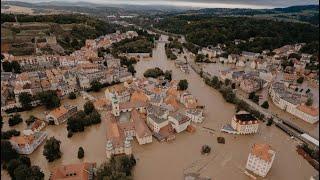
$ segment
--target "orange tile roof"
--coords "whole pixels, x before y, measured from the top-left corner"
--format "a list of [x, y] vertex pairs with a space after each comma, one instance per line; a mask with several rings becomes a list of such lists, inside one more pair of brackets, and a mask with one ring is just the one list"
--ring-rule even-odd
[[132, 101], [128, 102], [124, 102], [119, 104], [119, 108], [122, 109], [128, 109], [141, 107], [145, 107], [147, 104], [145, 102], [139, 101], [130, 102]]
[[177, 97], [181, 94], [180, 93], [176, 88], [172, 87], [170, 87], [167, 92], [168, 95], [171, 95]]
[[96, 163], [87, 163], [87, 162], [85, 163], [74, 164], [64, 165], [60, 166], [54, 169], [51, 174], [50, 180], [88, 180], [89, 178], [89, 174], [90, 166], [93, 167], [91, 166], [95, 167], [96, 165]]
[[108, 112], [106, 115], [105, 121], [107, 128], [107, 134], [106, 132], [107, 139], [110, 138], [115, 137], [119, 137], [120, 135], [120, 134], [116, 121], [115, 117], [110, 113], [112, 112]]
[[42, 87], [45, 88], [49, 88], [51, 86], [50, 82], [46, 79], [44, 79], [40, 81]]
[[135, 91], [132, 95], [130, 101], [133, 102], [139, 101], [143, 102], [147, 102], [148, 100], [148, 96], [144, 93], [141, 91]]
[[67, 113], [69, 111], [63, 106], [61, 106], [51, 111], [49, 114], [57, 118], [58, 118]]
[[34, 122], [34, 124], [33, 122], [30, 128], [32, 130], [34, 130], [38, 128], [44, 123], [45, 123], [45, 122], [39, 119], [36, 119]]
[[186, 104], [186, 108], [196, 108], [198, 105], [197, 100], [193, 97], [189, 97], [188, 99], [187, 97]]
[[21, 136], [14, 136], [10, 138], [10, 140], [16, 143], [20, 146], [25, 146], [27, 144], [31, 144], [33, 142], [34, 138], [34, 136], [32, 135], [23, 135]]
[[271, 146], [267, 144], [254, 144], [252, 148], [251, 153], [260, 158], [266, 161], [270, 162], [272, 157], [272, 154], [268, 152], [270, 151], [268, 150], [271, 150]]
[[165, 103], [172, 106], [173, 108], [178, 109], [179, 108], [179, 104], [175, 97], [171, 95], [169, 95], [169, 97], [168, 95], [164, 101]]
[[145, 122], [142, 118], [143, 118], [137, 110], [133, 110], [131, 113], [131, 117], [133, 122], [134, 122], [135, 129], [136, 131], [136, 135], [140, 138], [148, 136], [151, 136], [152, 134], [148, 127], [147, 126]]
[[297, 109], [309, 115], [314, 116], [318, 116], [319, 114], [319, 109], [311, 106], [307, 106], [304, 104], [302, 104], [298, 106]]
[[93, 104], [95, 107], [96, 108], [100, 108], [105, 106], [110, 103], [110, 101], [104, 98], [102, 98], [95, 100], [93, 103]]
[[124, 138], [123, 138], [118, 125], [116, 122], [115, 117], [109, 112], [108, 112], [104, 121], [105, 121], [107, 130], [106, 129], [106, 134], [107, 140], [111, 140], [114, 147], [120, 147], [124, 144], [123, 143]]
[[29, 76], [27, 72], [22, 72], [22, 73], [17, 75], [17, 80], [24, 81], [25, 81], [29, 80]]
[[153, 91], [151, 92], [158, 94], [162, 93], [161, 92], [161, 89], [156, 87], [150, 90]]
[[119, 93], [127, 90], [124, 86], [123, 82], [122, 84], [118, 84], [114, 85], [113, 86], [109, 88], [110, 92], [118, 92]]

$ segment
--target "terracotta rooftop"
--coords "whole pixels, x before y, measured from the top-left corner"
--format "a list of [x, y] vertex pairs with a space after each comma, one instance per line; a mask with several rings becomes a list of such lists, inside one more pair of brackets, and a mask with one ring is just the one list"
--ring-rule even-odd
[[109, 112], [108, 112], [105, 119], [106, 127], [107, 130], [106, 131], [107, 133], [106, 134], [107, 140], [110, 140], [115, 148], [123, 146], [124, 137], [122, 137], [122, 135], [120, 131], [119, 127], [114, 116]]
[[135, 128], [136, 132], [136, 135], [141, 138], [143, 137], [150, 136], [152, 135], [151, 131], [150, 131], [145, 122], [142, 118], [143, 118], [137, 110], [133, 110], [131, 113], [131, 117], [134, 123]]
[[164, 101], [165, 103], [172, 106], [173, 108], [178, 109], [179, 108], [179, 104], [175, 97], [170, 95], [168, 96], [167, 97]]
[[119, 104], [119, 108], [122, 109], [128, 109], [141, 107], [145, 107], [148, 105], [144, 102], [140, 101], [136, 101], [134, 102], [124, 102]]
[[272, 158], [273, 154], [272, 154], [268, 151], [272, 150], [270, 145], [266, 144], [254, 144], [251, 151], [252, 154], [266, 161], [270, 162]]
[[21, 136], [14, 136], [10, 138], [10, 141], [12, 141], [18, 144], [18, 145], [23, 147], [24, 146], [27, 144], [32, 144], [32, 143], [34, 140], [34, 136], [32, 135], [23, 135]]
[[180, 93], [176, 88], [172, 87], [170, 87], [167, 92], [167, 95], [171, 95], [177, 97], [181, 94]]
[[92, 168], [96, 166], [96, 163], [87, 163], [88, 162], [84, 163], [74, 164], [64, 165], [60, 166], [54, 169], [51, 174], [50, 180], [88, 180], [90, 176], [89, 174]]
[[68, 112], [68, 110], [63, 106], [61, 106], [51, 111], [49, 114], [57, 118], [61, 117], [62, 116]]
[[41, 126], [44, 122], [45, 124], [45, 122], [39, 119], [37, 119], [31, 124], [30, 129], [33, 130], [34, 130]]
[[311, 106], [307, 106], [304, 104], [302, 104], [300, 105], [296, 108], [303, 112], [309, 115], [314, 116], [318, 116], [319, 114], [319, 108], [316, 108]]
[[139, 101], [142, 102], [147, 102], [148, 100], [148, 96], [144, 93], [141, 91], [135, 91], [132, 95], [130, 101], [133, 102]]
[[97, 99], [97, 100], [93, 102], [93, 104], [95, 107], [96, 108], [101, 108], [105, 106], [111, 102], [109, 101], [105, 98], [99, 98], [101, 99]]

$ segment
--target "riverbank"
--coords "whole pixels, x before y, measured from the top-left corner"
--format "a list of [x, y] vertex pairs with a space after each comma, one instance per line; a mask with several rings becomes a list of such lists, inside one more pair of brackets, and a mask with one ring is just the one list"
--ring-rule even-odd
[[[226, 103], [220, 93], [205, 84], [198, 74], [191, 70], [189, 74], [185, 74], [174, 66], [174, 61], [167, 60], [164, 48], [164, 43], [158, 43], [156, 49], [153, 50], [153, 56], [151, 61], [139, 61], [135, 66], [137, 77], [142, 77], [146, 69], [150, 68], [159, 67], [164, 70], [172, 70], [172, 76], [174, 80], [187, 79], [189, 83], [189, 90], [198, 100], [200, 104], [205, 106], [205, 119], [203, 123], [196, 125], [196, 132], [192, 133], [184, 132], [177, 135], [175, 141], [159, 143], [153, 138], [153, 143], [140, 146], [134, 140], [133, 147], [133, 153], [137, 160], [137, 164], [134, 170], [134, 179], [143, 180], [182, 179], [184, 172], [198, 172], [203, 176], [208, 176], [214, 179], [230, 179], [249, 180], [248, 176], [244, 174], [244, 170], [247, 158], [251, 148], [254, 143], [269, 143], [276, 152], [276, 158], [266, 179], [286, 179], [295, 180], [308, 179], [317, 172], [311, 165], [295, 152], [295, 146], [299, 143], [292, 139], [279, 129], [273, 126], [268, 127], [261, 123], [258, 134], [246, 136], [237, 136], [220, 132], [221, 127], [225, 124], [230, 122], [235, 112], [235, 105]], [[98, 167], [106, 158], [105, 150], [106, 132], [106, 128], [104, 122], [103, 123], [86, 128], [84, 132], [74, 134], [72, 138], [67, 138], [66, 124], [58, 126], [49, 126], [45, 129], [48, 133], [49, 137], [54, 136], [61, 141], [61, 150], [63, 154], [60, 160], [49, 163], [42, 154], [43, 150], [43, 144], [29, 156], [33, 164], [41, 167], [45, 174], [45, 179], [48, 179], [51, 169], [58, 165], [80, 162], [97, 162]], [[46, 111], [44, 107], [39, 107], [30, 111], [21, 113], [24, 119], [33, 114], [42, 118], [44, 117], [43, 112]], [[75, 100], [68, 100], [61, 102], [76, 105], [81, 108], [86, 101], [79, 97]], [[201, 155], [201, 146], [205, 144], [209, 145], [212, 149], [209, 156]], [[77, 157], [77, 151], [79, 146], [83, 146], [85, 153], [84, 157], [81, 161]], [[95, 97], [104, 97], [104, 89], [97, 93], [91, 92], [89, 93]], [[219, 136], [225, 137], [226, 144], [218, 144], [216, 138]], [[12, 128], [14, 128], [22, 131], [26, 126], [24, 122]], [[212, 134], [201, 127], [207, 127], [214, 130]], [[8, 179], [8, 176], [3, 175], [4, 170], [1, 170], [1, 179]], [[2, 130], [9, 129], [6, 121]], [[166, 39], [166, 36], [160, 37]]]

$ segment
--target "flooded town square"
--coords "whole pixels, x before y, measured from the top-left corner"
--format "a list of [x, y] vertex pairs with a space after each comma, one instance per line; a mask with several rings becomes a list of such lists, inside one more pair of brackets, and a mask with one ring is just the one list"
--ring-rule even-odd
[[[133, 178], [139, 180], [178, 180], [183, 178], [184, 173], [199, 173], [204, 177], [211, 177], [212, 179], [227, 180], [249, 180], [250, 178], [244, 173], [248, 156], [254, 143], [266, 143], [270, 145], [276, 153], [272, 168], [268, 174], [264, 179], [275, 180], [306, 180], [317, 172], [305, 159], [296, 152], [296, 146], [298, 142], [273, 125], [274, 126], [266, 126], [265, 123], [260, 122], [258, 133], [250, 135], [235, 135], [224, 133], [220, 131], [223, 125], [230, 122], [236, 111], [235, 105], [226, 102], [218, 91], [206, 85], [198, 74], [190, 68], [190, 73], [186, 74], [175, 67], [174, 62], [167, 59], [165, 52], [165, 41], [169, 37], [161, 35], [160, 40], [153, 51], [153, 57], [148, 60], [140, 60], [135, 66], [136, 72], [136, 77], [143, 77], [143, 73], [150, 68], [158, 67], [164, 70], [172, 70], [172, 76], [174, 80], [187, 79], [189, 84], [188, 89], [197, 99], [200, 104], [205, 106], [204, 121], [200, 124], [195, 125], [196, 131], [192, 133], [185, 131], [176, 135], [176, 139], [171, 142], [158, 142], [154, 137], [152, 143], [144, 145], [140, 145], [134, 140], [132, 152], [137, 160], [137, 164], [133, 170]], [[45, 174], [45, 179], [49, 179], [50, 171], [55, 167], [64, 164], [83, 162], [96, 162], [98, 166], [107, 160], [106, 155], [106, 126], [104, 120], [100, 124], [87, 127], [84, 132], [76, 133], [70, 138], [67, 137], [67, 123], [58, 126], [50, 125], [43, 129], [48, 133], [48, 137], [54, 137], [61, 141], [61, 147], [62, 157], [49, 164], [43, 155], [43, 144], [38, 147], [31, 155], [28, 155], [31, 159], [32, 164], [37, 165], [42, 169]], [[31, 114], [44, 120], [46, 109], [42, 106], [29, 111], [20, 113], [25, 121]], [[86, 101], [83, 97], [79, 96], [74, 100], [65, 99], [61, 102], [64, 104], [76, 105], [79, 109], [83, 109], [83, 105]], [[212, 148], [210, 155], [201, 155], [201, 147], [206, 144]], [[77, 151], [80, 146], [84, 148], [85, 156], [80, 161], [77, 157]], [[96, 93], [90, 92], [91, 95], [97, 98], [104, 97], [105, 88]], [[22, 131], [26, 128], [26, 124], [22, 123], [12, 128]], [[7, 172], [1, 169], [1, 179], [9, 179]], [[225, 138], [225, 144], [219, 144], [216, 139], [220, 136]], [[5, 117], [3, 131], [10, 129]], [[309, 128], [315, 131], [320, 128], [318, 125]], [[103, 120], [105, 115], [105, 111], [100, 111]], [[271, 109], [276, 108], [271, 105]], [[183, 56], [177, 58], [183, 58]]]

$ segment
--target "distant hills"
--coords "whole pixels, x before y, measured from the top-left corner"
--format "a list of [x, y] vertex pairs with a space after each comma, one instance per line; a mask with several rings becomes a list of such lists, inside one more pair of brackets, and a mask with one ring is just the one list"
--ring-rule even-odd
[[31, 8], [40, 12], [45, 9], [52, 9], [61, 11], [72, 12], [86, 13], [98, 16], [104, 16], [112, 14], [127, 14], [150, 15], [155, 15], [182, 14], [196, 14], [212, 16], [250, 16], [258, 18], [273, 19], [289, 21], [300, 22], [304, 22], [309, 23], [315, 25], [319, 25], [319, 5], [311, 5], [293, 6], [284, 8], [264, 9], [246, 9], [236, 8], [232, 9], [226, 8], [209, 8], [199, 9], [187, 7], [182, 7], [158, 5], [157, 6], [151, 5], [147, 5], [109, 4], [100, 4], [82, 1], [77, 2], [59, 1], [42, 2], [34, 3], [29, 3], [17, 1], [1, 1], [1, 7], [4, 8], [5, 6], [12, 5]]
[[319, 5], [305, 5], [303, 6], [293, 6], [284, 8], [264, 9], [240, 9], [234, 8], [236, 9], [220, 8], [208, 8], [196, 10], [190, 10], [185, 12], [184, 14], [197, 14], [201, 15], [220, 16], [252, 16], [252, 17], [269, 19], [271, 18], [280, 20], [293, 21], [297, 21], [310, 23], [315, 25], [319, 25]]

